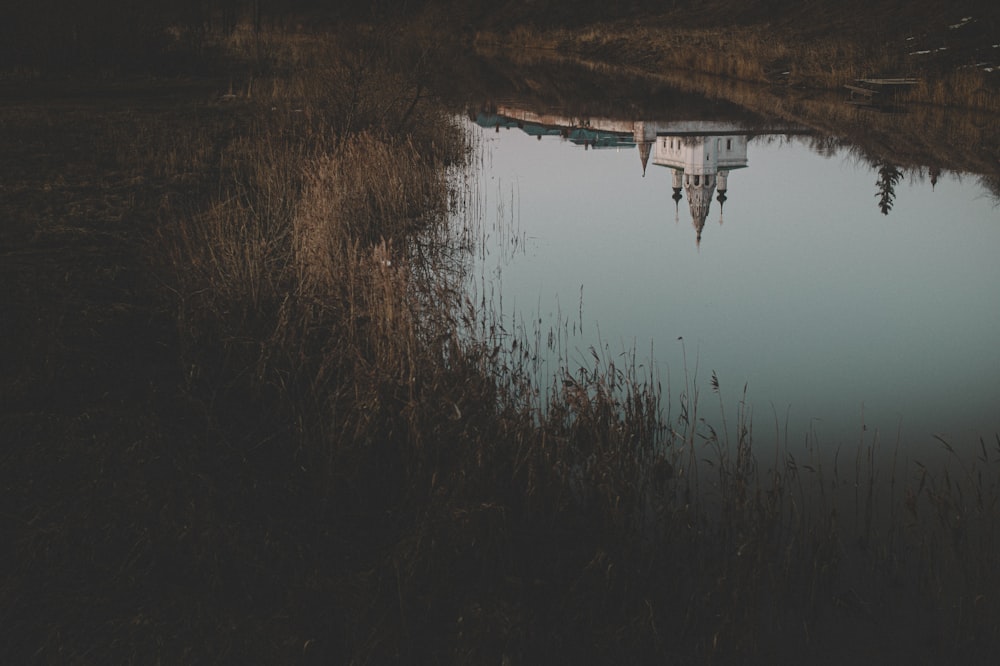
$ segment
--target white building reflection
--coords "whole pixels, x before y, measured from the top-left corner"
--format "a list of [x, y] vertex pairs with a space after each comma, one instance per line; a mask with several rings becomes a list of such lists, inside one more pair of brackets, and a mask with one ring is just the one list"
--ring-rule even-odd
[[696, 235], [696, 244], [700, 244], [703, 229], [710, 213], [713, 197], [719, 202], [719, 220], [721, 224], [723, 204], [727, 201], [729, 173], [749, 166], [747, 149], [749, 137], [759, 135], [802, 133], [804, 128], [789, 126], [751, 127], [738, 121], [697, 120], [637, 121], [537, 113], [513, 107], [498, 106], [494, 109], [469, 115], [481, 126], [498, 130], [516, 128], [540, 139], [544, 136], [557, 137], [588, 149], [614, 148], [621, 149], [638, 148], [643, 177], [651, 159], [653, 165], [670, 168], [675, 210], [675, 220], [679, 220], [680, 200], [686, 197]]
[[687, 198], [693, 225], [696, 231], [696, 243], [700, 245], [702, 232], [709, 214], [713, 196], [718, 192], [717, 198], [720, 209], [720, 224], [722, 220], [722, 208], [727, 198], [729, 172], [748, 167], [747, 148], [748, 139], [745, 134], [710, 135], [692, 134], [657, 136], [653, 152], [653, 164], [671, 168], [672, 177], [673, 198], [679, 209], [682, 189]]

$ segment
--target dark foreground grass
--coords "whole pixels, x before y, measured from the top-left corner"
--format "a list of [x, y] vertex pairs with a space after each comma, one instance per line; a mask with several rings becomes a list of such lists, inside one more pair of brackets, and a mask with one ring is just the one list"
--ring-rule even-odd
[[[273, 35], [227, 46], [258, 74], [144, 98], [6, 103], [3, 207], [3, 351], [0, 654], [7, 663], [885, 663], [993, 663], [1000, 652], [998, 513], [1000, 442], [984, 442], [978, 459], [951, 459], [948, 466], [876, 465], [877, 440], [830, 459], [779, 456], [758, 461], [752, 422], [717, 379], [702, 393], [692, 377], [671, 408], [654, 379], [603, 359], [551, 388], [534, 386], [519, 368], [513, 342], [458, 298], [464, 260], [446, 216], [463, 205], [453, 175], [469, 155], [461, 131], [424, 97], [421, 50], [409, 51], [408, 67], [390, 66], [395, 45], [373, 34], [360, 46], [346, 35]], [[722, 399], [734, 421], [713, 431], [697, 418], [697, 404]], [[529, 396], [548, 392], [548, 410]]]

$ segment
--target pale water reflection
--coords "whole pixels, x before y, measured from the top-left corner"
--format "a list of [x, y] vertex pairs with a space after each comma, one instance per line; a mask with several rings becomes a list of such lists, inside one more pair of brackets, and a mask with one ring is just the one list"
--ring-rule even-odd
[[757, 441], [812, 442], [832, 447], [878, 436], [890, 446], [898, 438], [915, 452], [943, 437], [956, 445], [973, 444], [1000, 431], [1000, 217], [994, 201], [972, 178], [957, 174], [901, 170], [891, 184], [890, 215], [884, 215], [885, 187], [879, 169], [847, 150], [816, 152], [817, 141], [791, 126], [748, 127], [733, 121], [608, 121], [547, 117], [512, 108], [477, 114], [469, 130], [482, 133], [484, 160], [477, 177], [482, 209], [498, 225], [515, 225], [521, 252], [488, 249], [480, 256], [475, 289], [502, 299], [507, 326], [568, 328], [584, 328], [569, 340], [570, 361], [588, 365], [591, 345], [613, 355], [633, 348], [641, 361], [652, 351], [664, 382], [674, 398], [697, 368], [707, 420], [717, 416], [718, 399], [707, 386], [712, 370], [718, 375], [729, 414], [747, 384]]

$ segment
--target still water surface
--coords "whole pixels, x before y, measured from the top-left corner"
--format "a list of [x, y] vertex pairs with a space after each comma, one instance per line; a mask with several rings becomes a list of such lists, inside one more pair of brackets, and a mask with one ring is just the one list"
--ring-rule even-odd
[[1000, 432], [1000, 208], [974, 176], [905, 169], [898, 177], [887, 215], [880, 209], [879, 169], [846, 148], [830, 156], [813, 149], [816, 139], [786, 128], [780, 133], [749, 133], [737, 123], [648, 123], [629, 134], [559, 127], [551, 117], [544, 123], [518, 122], [518, 109], [479, 113], [469, 127], [482, 141], [482, 166], [474, 176], [487, 233], [472, 289], [500, 303], [507, 328], [578, 329], [566, 345], [571, 364], [594, 365], [588, 348], [604, 349], [607, 356], [634, 349], [640, 363], [653, 364], [674, 399], [686, 381], [699, 381], [706, 420], [716, 419], [719, 399], [708, 388], [711, 372], [717, 373], [729, 416], [745, 388], [753, 412], [755, 439], [835, 446], [879, 437], [890, 445], [898, 441], [915, 451], [935, 443], [935, 434], [960, 447]]

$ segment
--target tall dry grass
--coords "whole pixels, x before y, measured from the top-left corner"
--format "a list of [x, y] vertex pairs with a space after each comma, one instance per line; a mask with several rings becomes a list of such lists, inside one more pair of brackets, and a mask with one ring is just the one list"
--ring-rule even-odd
[[806, 37], [766, 24], [753, 24], [720, 28], [682, 28], [658, 17], [639, 22], [625, 21], [572, 30], [555, 28], [545, 30], [520, 26], [505, 34], [479, 33], [474, 40], [479, 45], [497, 45], [520, 50], [556, 51], [619, 65], [640, 67], [652, 74], [668, 69], [722, 77], [733, 80], [811, 90], [833, 90], [860, 78], [912, 77], [921, 79], [923, 83], [909, 92], [907, 99], [914, 102], [994, 112], [1000, 105], [1000, 93], [990, 72], [968, 67], [949, 70], [927, 68], [907, 53], [907, 49], [887, 39], [864, 39], [841, 35], [826, 37], [811, 34]]

